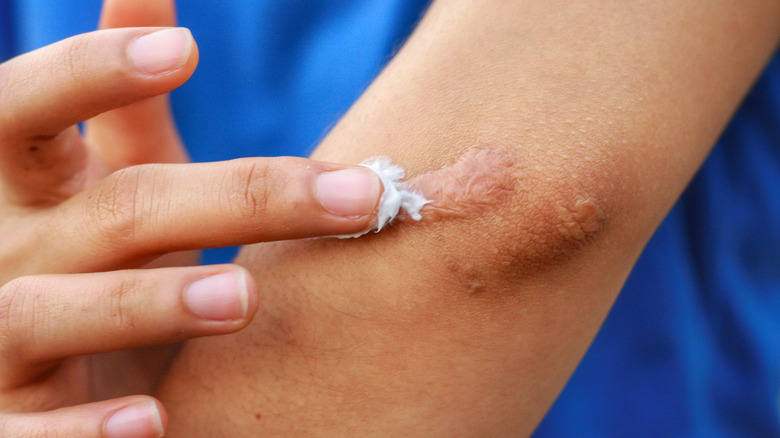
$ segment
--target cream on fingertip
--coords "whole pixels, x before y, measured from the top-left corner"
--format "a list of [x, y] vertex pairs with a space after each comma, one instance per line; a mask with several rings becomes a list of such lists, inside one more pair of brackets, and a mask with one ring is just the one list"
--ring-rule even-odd
[[420, 211], [425, 205], [434, 202], [427, 199], [421, 194], [406, 187], [402, 181], [405, 175], [405, 170], [391, 162], [389, 158], [380, 156], [368, 159], [360, 165], [367, 168], [380, 179], [383, 189], [382, 195], [377, 208], [376, 220], [370, 228], [361, 232], [349, 235], [332, 236], [339, 238], [350, 238], [359, 237], [372, 231], [379, 232], [396, 218], [402, 210], [413, 220], [418, 221], [422, 218]]

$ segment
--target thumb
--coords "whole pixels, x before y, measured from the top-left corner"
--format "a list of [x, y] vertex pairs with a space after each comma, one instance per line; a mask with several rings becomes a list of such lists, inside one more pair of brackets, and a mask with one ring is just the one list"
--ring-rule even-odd
[[[88, 122], [86, 127], [87, 141], [111, 167], [116, 169], [138, 164], [155, 162], [174, 163], [186, 162], [190, 159], [183, 146], [173, 119], [168, 96], [164, 95], [151, 98], [99, 115]], [[127, 27], [161, 26], [166, 27], [176, 25], [174, 0], [104, 0], [100, 23], [100, 29]], [[197, 56], [197, 51], [192, 55]]]

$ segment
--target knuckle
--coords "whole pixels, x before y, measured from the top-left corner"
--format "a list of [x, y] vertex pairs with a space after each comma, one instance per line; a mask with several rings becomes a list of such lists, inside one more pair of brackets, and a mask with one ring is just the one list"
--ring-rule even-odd
[[142, 287], [140, 280], [132, 278], [126, 278], [110, 288], [107, 292], [107, 298], [101, 307], [99, 317], [110, 327], [114, 327], [122, 331], [135, 329], [138, 321], [138, 315], [134, 305], [139, 288]]
[[57, 68], [61, 70], [70, 80], [76, 82], [82, 80], [87, 69], [88, 59], [88, 55], [91, 51], [93, 45], [91, 36], [87, 34], [74, 37], [64, 40], [60, 46], [53, 54], [55, 58], [53, 64]]
[[242, 219], [251, 221], [259, 215], [268, 210], [269, 205], [272, 194], [270, 188], [273, 184], [269, 180], [273, 178], [270, 166], [256, 160], [239, 160], [236, 168], [230, 169], [233, 176], [233, 186], [237, 188], [233, 195], [226, 197], [229, 201], [229, 209]]
[[90, 219], [89, 224], [99, 241], [110, 247], [122, 247], [135, 241], [139, 229], [144, 224], [139, 204], [143, 202], [140, 185], [146, 171], [139, 166], [119, 170], [108, 176], [103, 181], [87, 199], [85, 216]]
[[[15, 278], [0, 288], [0, 355], [10, 358], [20, 356], [24, 347], [29, 344], [30, 338], [34, 338], [35, 327], [30, 326], [29, 321], [36, 322], [34, 305], [35, 300], [29, 299], [31, 292], [36, 290], [37, 284], [33, 276]], [[37, 321], [42, 324], [46, 321]]]

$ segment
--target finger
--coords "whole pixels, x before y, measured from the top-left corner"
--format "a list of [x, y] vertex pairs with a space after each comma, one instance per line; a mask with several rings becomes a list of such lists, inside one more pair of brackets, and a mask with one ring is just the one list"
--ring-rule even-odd
[[[171, 114], [168, 96], [164, 95], [144, 100], [100, 115], [90, 120], [86, 127], [88, 143], [115, 169], [137, 164], [156, 162], [188, 162], [188, 156], [181, 142]], [[100, 29], [145, 26], [171, 27], [176, 25], [174, 0], [104, 0]]]
[[51, 174], [72, 175], [71, 180], [82, 173], [85, 163], [84, 154], [78, 152], [83, 146], [77, 141], [72, 126], [103, 112], [170, 91], [185, 82], [194, 70], [198, 56], [193, 39], [186, 29], [133, 28], [100, 31], [71, 38], [0, 64], [0, 116], [0, 171], [10, 192], [21, 202], [34, 202], [40, 196], [37, 192], [41, 185], [35, 183], [36, 178], [50, 182]]
[[176, 26], [175, 4], [174, 0], [104, 0], [100, 20], [100, 29], [145, 26], [165, 27]]
[[93, 438], [158, 438], [163, 436], [167, 427], [167, 415], [161, 404], [151, 397], [135, 396], [119, 399], [59, 409], [52, 412], [23, 414], [0, 414], [0, 436], [12, 438], [17, 437], [70, 437]]
[[3, 89], [2, 138], [6, 140], [29, 139], [56, 135], [66, 128], [101, 113], [128, 103], [168, 92], [185, 82], [194, 70], [197, 59], [196, 47], [188, 29], [132, 28], [103, 30], [77, 36], [20, 56], [2, 64]]
[[[106, 270], [144, 256], [175, 251], [328, 235], [343, 235], [364, 231], [374, 224], [383, 185], [374, 172], [363, 167], [331, 164], [301, 158], [281, 157], [277, 158], [249, 158], [216, 163], [153, 165], [137, 166], [120, 170], [59, 206], [43, 225], [48, 241], [39, 251], [36, 260], [51, 268], [57, 267], [67, 273], [71, 269]], [[67, 255], [58, 248], [69, 248]]]
[[238, 266], [215, 266], [61, 275], [49, 275], [20, 277], [0, 288], [0, 352], [3, 386], [8, 387], [30, 381], [49, 371], [58, 359], [82, 355], [173, 343], [194, 337], [230, 333], [243, 328], [250, 320], [257, 308], [257, 293], [253, 278]]

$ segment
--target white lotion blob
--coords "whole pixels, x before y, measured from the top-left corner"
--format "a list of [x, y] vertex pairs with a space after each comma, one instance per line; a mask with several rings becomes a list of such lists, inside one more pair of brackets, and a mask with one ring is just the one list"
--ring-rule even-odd
[[405, 170], [393, 164], [388, 157], [372, 157], [359, 165], [372, 169], [379, 176], [384, 188], [379, 204], [376, 223], [370, 228], [362, 232], [350, 235], [334, 236], [340, 238], [349, 238], [361, 236], [371, 231], [378, 232], [398, 215], [402, 209], [415, 221], [421, 220], [420, 210], [427, 204], [434, 201], [426, 200], [421, 194], [405, 189], [401, 180], [405, 175]]

